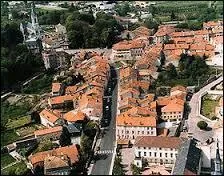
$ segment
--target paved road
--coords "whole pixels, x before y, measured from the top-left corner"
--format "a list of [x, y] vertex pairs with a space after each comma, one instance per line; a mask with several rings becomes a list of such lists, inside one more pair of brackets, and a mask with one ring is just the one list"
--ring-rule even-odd
[[[116, 134], [115, 128], [116, 126], [116, 119], [117, 101], [117, 83], [112, 93], [112, 97], [111, 114], [111, 121], [109, 127], [101, 141], [100, 147], [100, 151], [110, 150], [110, 151], [114, 149], [116, 138], [115, 134]], [[101, 159], [97, 160], [92, 169], [91, 175], [109, 175], [112, 159], [113, 154], [112, 153], [108, 153], [103, 155], [107, 157], [101, 157]], [[116, 79], [113, 80], [116, 81]]]
[[[201, 89], [197, 93], [193, 95], [191, 100], [189, 104], [191, 108], [191, 111], [188, 118], [188, 133], [192, 133], [194, 138], [202, 142], [205, 142], [208, 138], [213, 137], [214, 131], [212, 130], [208, 131], [200, 130], [197, 126], [197, 122], [201, 120], [204, 120], [199, 117], [200, 110], [199, 109], [199, 101], [200, 94], [208, 90], [209, 90], [215, 85], [219, 83], [223, 80], [223, 76], [221, 76], [221, 77], [209, 84]], [[209, 126], [212, 126], [213, 123], [211, 122], [207, 122]]]

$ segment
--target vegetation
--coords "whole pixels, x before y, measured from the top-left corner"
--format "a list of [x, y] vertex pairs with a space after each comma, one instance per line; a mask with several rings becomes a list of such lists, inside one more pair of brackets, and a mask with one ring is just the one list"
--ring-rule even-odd
[[70, 139], [71, 136], [67, 128], [65, 127], [63, 127], [63, 130], [60, 137], [59, 142], [62, 147], [66, 146], [71, 145], [71, 137]]
[[132, 175], [141, 175], [141, 168], [140, 168], [133, 164], [131, 164]]
[[69, 41], [71, 42], [70, 47], [75, 49], [80, 48], [103, 48], [107, 47], [111, 48], [112, 46], [117, 40], [116, 36], [119, 35], [122, 30], [123, 29], [121, 25], [119, 25], [117, 21], [111, 16], [101, 12], [97, 13], [96, 18], [95, 20], [92, 14], [82, 14], [75, 10], [72, 14], [67, 17], [66, 22], [66, 27], [68, 34]]
[[15, 160], [11, 155], [7, 154], [2, 154], [1, 157], [1, 168], [2, 168], [10, 164], [11, 163], [15, 162]]
[[122, 160], [121, 157], [115, 157], [114, 165], [112, 173], [112, 175], [125, 175], [125, 171], [123, 169], [123, 165], [121, 164]]
[[19, 30], [19, 25], [13, 22], [9, 22], [9, 23], [2, 27], [1, 30], [1, 84], [1, 90], [6, 89], [12, 87], [12, 85], [17, 84], [18, 84], [19, 81], [23, 81], [34, 74], [35, 73], [39, 71], [41, 66], [43, 65], [43, 62], [40, 55], [35, 56], [28, 50], [26, 46], [22, 44], [23, 40], [23, 38], [22, 34]]
[[199, 121], [197, 124], [197, 125], [201, 130], [205, 130], [207, 128], [208, 124], [204, 121]]
[[153, 86], [155, 87], [164, 86], [173, 86], [177, 85], [190, 86], [197, 85], [199, 79], [199, 86], [206, 82], [211, 75], [215, 72], [211, 69], [209, 67], [206, 63], [204, 59], [197, 56], [190, 56], [183, 54], [182, 53], [180, 61], [179, 62], [178, 71], [173, 64], [169, 64], [165, 69], [159, 73], [158, 78], [154, 84]]
[[38, 79], [31, 81], [27, 87], [22, 88], [22, 93], [31, 94], [41, 94], [46, 93], [51, 91], [51, 89], [53, 78], [53, 74], [45, 74], [45, 75], [41, 77]]
[[201, 30], [203, 27], [203, 22], [199, 21], [200, 22], [196, 21], [186, 21], [188, 22], [178, 24], [176, 27], [176, 28], [180, 28], [194, 30]]
[[1, 134], [1, 147], [9, 144], [17, 140], [19, 140], [19, 136], [16, 134], [15, 130], [10, 130], [6, 131], [2, 131]]
[[1, 174], [4, 175], [24, 175], [28, 173], [29, 171], [29, 170], [24, 162], [20, 161], [22, 162], [20, 162], [16, 164], [1, 171]]
[[212, 116], [215, 116], [215, 109], [217, 105], [218, 107], [219, 102], [216, 100], [209, 99], [211, 98], [205, 95], [202, 99], [201, 107], [201, 111], [202, 115], [203, 115], [208, 118], [213, 120], [215, 118]]
[[52, 148], [57, 148], [58, 146], [58, 144], [54, 143], [51, 141], [47, 139], [43, 141], [40, 142], [42, 143], [39, 143], [38, 147], [35, 149], [33, 153], [36, 153], [46, 151], [54, 149]]
[[8, 123], [6, 124], [6, 128], [9, 129], [14, 129], [15, 127], [15, 129], [19, 127], [21, 127], [27, 124], [31, 123], [31, 117], [29, 116], [24, 116], [17, 119], [18, 120], [8, 121]]

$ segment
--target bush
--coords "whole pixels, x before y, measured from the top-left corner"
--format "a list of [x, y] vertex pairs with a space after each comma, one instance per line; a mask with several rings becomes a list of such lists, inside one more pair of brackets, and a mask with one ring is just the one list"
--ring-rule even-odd
[[208, 125], [205, 121], [199, 121], [197, 124], [197, 126], [201, 129], [206, 129]]
[[212, 120], [216, 120], [217, 118], [218, 117], [214, 116], [210, 119]]

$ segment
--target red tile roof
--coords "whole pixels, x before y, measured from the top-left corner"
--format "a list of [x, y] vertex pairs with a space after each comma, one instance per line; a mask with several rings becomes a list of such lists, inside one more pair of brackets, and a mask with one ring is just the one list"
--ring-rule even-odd
[[50, 134], [54, 133], [58, 133], [62, 132], [62, 126], [58, 126], [54, 127], [45, 129], [42, 129], [34, 131], [34, 135], [37, 136], [41, 136]]
[[41, 117], [44, 118], [53, 123], [57, 121], [59, 118], [59, 116], [55, 115], [51, 110], [45, 109], [41, 111], [40, 114]]
[[52, 83], [52, 92], [59, 92], [61, 87], [61, 83]]
[[74, 110], [72, 111], [70, 111], [65, 114], [64, 114], [63, 118], [68, 121], [71, 122], [82, 121], [86, 118], [86, 114], [80, 111], [74, 112]]

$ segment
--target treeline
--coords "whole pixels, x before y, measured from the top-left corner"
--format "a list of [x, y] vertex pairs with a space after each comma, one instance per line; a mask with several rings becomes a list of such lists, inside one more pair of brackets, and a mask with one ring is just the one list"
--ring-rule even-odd
[[19, 30], [19, 28], [18, 24], [11, 22], [3, 27], [2, 29], [1, 27], [1, 90], [8, 88], [17, 83], [26, 79], [38, 71], [43, 64], [41, 57], [33, 55], [22, 42], [23, 42], [23, 38], [22, 34]]
[[70, 48], [75, 48], [73, 49], [82, 48], [99, 48], [97, 47], [103, 48], [108, 47], [108, 48], [112, 47], [112, 45], [118, 41], [117, 37], [123, 29], [123, 27], [111, 16], [103, 12], [100, 12], [96, 14], [96, 20], [94, 17], [92, 13], [81, 13], [77, 11], [76, 11], [67, 17], [66, 22], [66, 27], [70, 44]]

